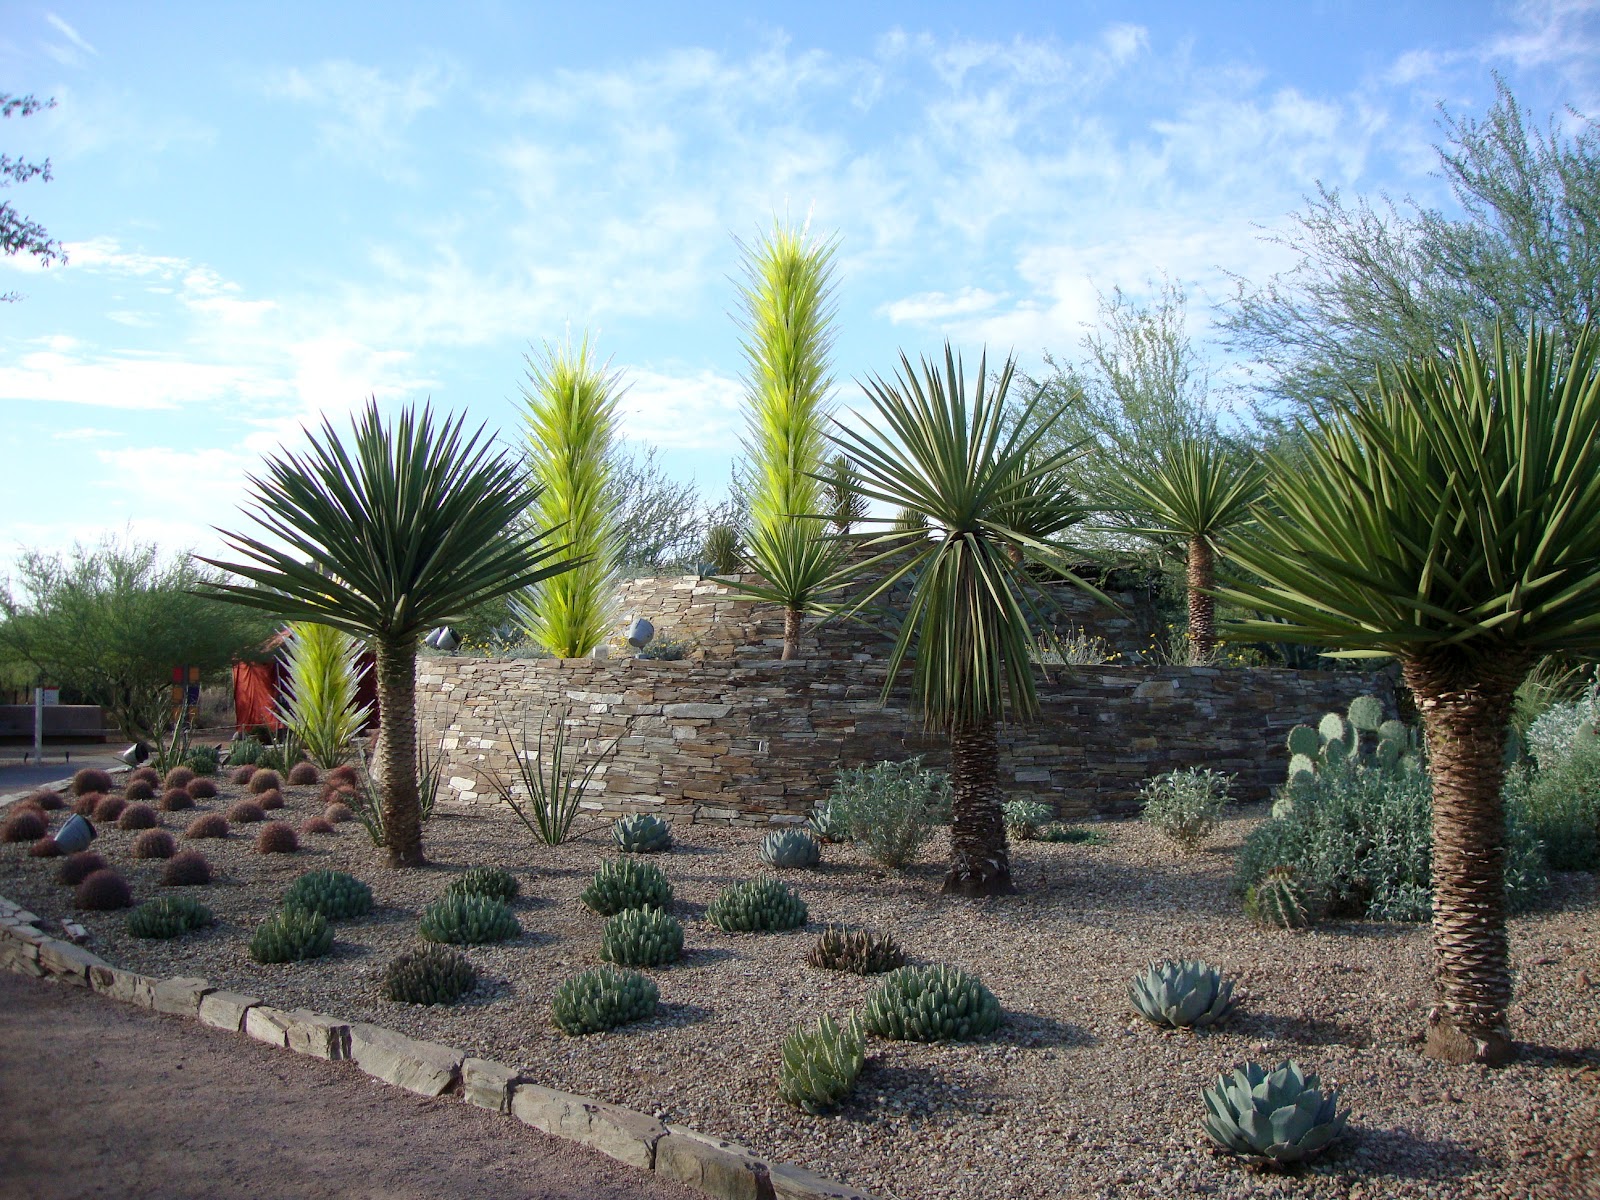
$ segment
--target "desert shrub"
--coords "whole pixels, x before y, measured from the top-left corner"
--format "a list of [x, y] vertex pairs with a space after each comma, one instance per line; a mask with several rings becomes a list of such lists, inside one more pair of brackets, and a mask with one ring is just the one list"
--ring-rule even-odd
[[318, 870], [309, 872], [296, 879], [284, 893], [282, 903], [285, 908], [296, 907], [318, 912], [331, 920], [343, 919], [369, 914], [374, 901], [368, 884], [347, 873], [334, 870]]
[[247, 763], [234, 769], [229, 776], [230, 782], [236, 785], [247, 785], [255, 774], [257, 769], [254, 764]]
[[95, 805], [91, 815], [96, 822], [103, 823], [110, 823], [116, 821], [128, 804], [119, 796], [111, 796], [102, 796]]
[[256, 839], [256, 851], [262, 854], [279, 854], [294, 853], [299, 850], [299, 842], [294, 828], [286, 822], [275, 821], [265, 824], [259, 832]]
[[197, 777], [196, 772], [185, 766], [176, 766], [168, 771], [163, 781], [164, 787], [168, 790], [183, 789]]
[[682, 955], [683, 933], [681, 922], [658, 908], [632, 908], [618, 913], [607, 921], [602, 934], [600, 955], [602, 960], [624, 966], [639, 967], [663, 966], [677, 961]]
[[[1312, 777], [1301, 776], [1294, 784], [1293, 804], [1252, 830], [1243, 843], [1235, 868], [1234, 889], [1242, 897], [1276, 867], [1289, 867], [1315, 907], [1334, 917], [1421, 922], [1431, 914], [1431, 783], [1421, 766], [1404, 765], [1389, 769], [1348, 761], [1323, 767]], [[1514, 911], [1529, 906], [1546, 887], [1542, 851], [1513, 797], [1507, 797], [1507, 901]]]
[[788, 931], [803, 926], [809, 917], [806, 904], [789, 885], [769, 876], [758, 878], [725, 888], [707, 907], [706, 918], [716, 927], [726, 932]]
[[181, 896], [163, 896], [140, 905], [128, 915], [126, 927], [130, 936], [147, 939], [170, 939], [214, 923], [214, 916], [208, 907], [192, 898]]
[[1525, 816], [1529, 834], [1543, 843], [1550, 868], [1561, 870], [1600, 870], [1600, 740], [1579, 736], [1559, 754], [1547, 749], [1532, 767], [1514, 768], [1508, 780], [1508, 793], [1516, 798]]
[[653, 981], [638, 972], [616, 970], [610, 967], [603, 967], [568, 978], [559, 985], [552, 1001], [552, 1021], [560, 1031], [571, 1036], [579, 1036], [611, 1029], [624, 1024], [645, 1019], [654, 1014], [659, 1000], [659, 990]]
[[27, 795], [26, 800], [31, 802], [45, 812], [56, 811], [63, 809], [65, 805], [61, 795], [53, 790], [41, 789]]
[[131, 771], [126, 778], [126, 783], [141, 782], [147, 783], [153, 788], [159, 788], [162, 781], [160, 773], [150, 766], [142, 766]]
[[428, 941], [470, 945], [500, 942], [520, 935], [522, 930], [512, 910], [504, 903], [487, 896], [471, 894], [446, 895], [424, 908], [419, 924], [419, 933]]
[[920, 756], [899, 763], [887, 762], [841, 771], [830, 793], [828, 804], [849, 831], [851, 838], [862, 845], [876, 862], [895, 870], [913, 861], [939, 821], [947, 820], [951, 801], [948, 774], [923, 767]]
[[472, 894], [486, 896], [508, 904], [520, 894], [520, 885], [515, 876], [502, 868], [492, 867], [479, 867], [470, 869], [446, 886], [445, 895]]
[[211, 776], [217, 774], [221, 766], [221, 755], [217, 747], [208, 745], [198, 745], [190, 748], [184, 755], [181, 761], [181, 765], [188, 768], [198, 776]]
[[82, 768], [73, 775], [71, 787], [74, 795], [81, 797], [90, 793], [109, 793], [114, 785], [111, 775], [104, 770], [97, 768]]
[[176, 842], [170, 833], [161, 829], [146, 829], [134, 839], [131, 848], [131, 854], [136, 859], [169, 859], [176, 851]]
[[281, 910], [257, 926], [248, 943], [248, 951], [256, 961], [264, 963], [280, 963], [305, 960], [327, 954], [332, 949], [333, 935], [326, 919], [321, 914], [297, 908]]
[[354, 812], [349, 806], [341, 802], [335, 802], [327, 805], [324, 810], [324, 818], [330, 822], [336, 824], [351, 821], [354, 817]]
[[627, 909], [648, 907], [665, 908], [672, 903], [672, 889], [664, 873], [653, 864], [630, 858], [603, 861], [592, 880], [578, 898], [590, 910], [602, 916], [610, 916]]
[[211, 883], [212, 875], [210, 865], [202, 855], [194, 851], [183, 851], [168, 859], [163, 868], [160, 882], [164, 886], [201, 886]]
[[265, 819], [265, 813], [261, 806], [253, 801], [241, 799], [233, 804], [227, 811], [227, 819], [236, 824], [259, 822]]
[[927, 967], [902, 967], [888, 974], [867, 996], [864, 1009], [865, 1025], [870, 1032], [889, 1039], [928, 1042], [976, 1038], [993, 1032], [1001, 1022], [1001, 1010], [997, 999], [976, 977], [951, 966], [939, 965]]
[[89, 792], [76, 797], [71, 810], [77, 815], [93, 818], [96, 807], [106, 798], [104, 793], [96, 792]]
[[156, 786], [146, 779], [130, 779], [125, 783], [122, 793], [124, 799], [130, 802], [151, 800], [155, 798]]
[[159, 824], [159, 818], [155, 809], [143, 802], [126, 805], [117, 819], [118, 828], [125, 831], [155, 829]]
[[1140, 799], [1144, 820], [1180, 847], [1184, 853], [1193, 853], [1218, 827], [1228, 799], [1232, 777], [1213, 770], [1191, 767], [1161, 774], [1147, 781], [1141, 788]]
[[288, 784], [296, 786], [305, 786], [314, 785], [319, 782], [319, 773], [315, 765], [309, 762], [301, 762], [295, 764], [288, 772]]
[[850, 840], [850, 833], [842, 806], [829, 801], [825, 801], [815, 807], [808, 816], [806, 824], [813, 835], [823, 842], [830, 843], [842, 843]]
[[423, 1005], [451, 1004], [472, 991], [477, 982], [477, 974], [469, 960], [461, 954], [438, 945], [428, 945], [403, 952], [386, 966], [381, 986], [382, 993], [389, 1001]]
[[818, 968], [864, 975], [885, 973], [905, 965], [905, 953], [892, 936], [869, 929], [853, 930], [840, 926], [828, 925], [819, 936], [807, 955], [806, 963]]
[[199, 816], [186, 827], [183, 837], [190, 839], [225, 838], [230, 835], [230, 824], [226, 817], [218, 813], [210, 813]]
[[215, 798], [218, 794], [218, 787], [212, 780], [205, 778], [196, 778], [188, 784], [184, 790], [187, 795], [194, 800], [199, 800]]
[[45, 836], [48, 831], [48, 819], [37, 810], [32, 808], [25, 808], [12, 811], [0, 825], [0, 843], [17, 843], [25, 841], [34, 841]]
[[74, 896], [75, 908], [93, 911], [109, 911], [133, 906], [133, 899], [131, 888], [125, 879], [114, 870], [103, 868], [90, 873], [78, 884]]
[[80, 851], [67, 856], [57, 870], [57, 879], [62, 885], [75, 886], [92, 873], [106, 868], [107, 864], [102, 855], [92, 851]]
[[330, 835], [336, 833], [336, 827], [332, 822], [321, 816], [314, 816], [303, 820], [298, 831], [303, 835]]
[[229, 746], [226, 758], [226, 765], [230, 767], [239, 767], [252, 766], [258, 762], [264, 747], [261, 741], [253, 737], [245, 736], [233, 741]]
[[269, 790], [282, 788], [282, 778], [276, 770], [262, 768], [256, 770], [251, 776], [247, 785], [249, 791], [254, 794], [259, 795]]
[[1002, 804], [1003, 818], [1010, 836], [1018, 840], [1035, 840], [1039, 830], [1054, 820], [1055, 812], [1051, 806], [1036, 801], [1012, 800]]
[[254, 795], [254, 803], [264, 811], [272, 811], [279, 810], [285, 807], [285, 801], [279, 789], [273, 788]]
[[813, 1027], [795, 1026], [781, 1043], [778, 1082], [778, 1091], [781, 1098], [808, 1113], [822, 1114], [847, 1097], [853, 1089], [865, 1061], [865, 1032], [858, 1017], [852, 1016], [842, 1027], [825, 1014]]
[[1041, 842], [1096, 845], [1103, 843], [1106, 839], [1104, 834], [1097, 830], [1055, 822], [1037, 828], [1033, 839]]
[[34, 842], [28, 852], [30, 857], [42, 858], [59, 856], [61, 852], [59, 847], [52, 836], [45, 836]]
[[680, 639], [668, 635], [658, 633], [645, 648], [637, 653], [636, 657], [641, 659], [667, 661], [682, 661], [695, 647], [695, 641]]
[[195, 799], [193, 793], [185, 789], [175, 789], [164, 793], [160, 801], [160, 808], [164, 811], [172, 812], [189, 810], [195, 808]]

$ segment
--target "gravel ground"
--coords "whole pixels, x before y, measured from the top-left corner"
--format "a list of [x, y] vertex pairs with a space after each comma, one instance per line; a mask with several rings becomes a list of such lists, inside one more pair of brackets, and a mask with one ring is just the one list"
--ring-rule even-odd
[[[95, 951], [116, 964], [155, 975], [190, 974], [288, 1006], [374, 1022], [522, 1067], [535, 1080], [663, 1116], [891, 1198], [1115, 1196], [1477, 1197], [1600, 1196], [1600, 886], [1591, 874], [1558, 875], [1551, 905], [1510, 924], [1521, 1060], [1499, 1071], [1445, 1066], [1420, 1057], [1430, 951], [1425, 927], [1341, 922], [1294, 934], [1254, 929], [1227, 890], [1235, 850], [1264, 808], [1237, 811], [1206, 851], [1184, 860], [1138, 822], [1104, 822], [1104, 845], [1019, 844], [1013, 851], [1020, 896], [979, 902], [939, 897], [937, 864], [887, 875], [850, 847], [829, 847], [820, 869], [789, 874], [811, 908], [805, 932], [728, 936], [704, 921], [704, 907], [724, 885], [756, 874], [758, 833], [700, 825], [676, 828], [677, 849], [654, 859], [670, 876], [686, 932], [686, 960], [655, 973], [663, 1001], [656, 1019], [604, 1035], [568, 1040], [550, 1027], [547, 1002], [560, 979], [597, 964], [601, 922], [575, 900], [611, 842], [599, 827], [558, 848], [540, 846], [506, 813], [442, 810], [426, 828], [431, 868], [400, 873], [379, 866], [363, 831], [352, 822], [291, 856], [257, 856], [250, 825], [225, 841], [196, 842], [220, 876], [210, 887], [187, 889], [217, 913], [218, 926], [171, 943], [128, 938], [120, 914], [81, 914]], [[802, 1116], [775, 1097], [776, 1045], [793, 1021], [852, 1011], [873, 981], [809, 968], [803, 958], [821, 924], [868, 924], [895, 934], [914, 961], [954, 963], [981, 976], [1008, 1011], [1002, 1032], [982, 1042], [929, 1046], [874, 1041], [854, 1099], [831, 1117]], [[1212, 1154], [1199, 1130], [1199, 1087], [1245, 1058], [1274, 1062], [1291, 1056], [1343, 1089], [1352, 1130], [1309, 1171], [1266, 1175]], [[503, 865], [521, 877], [520, 939], [467, 951], [484, 980], [467, 1003], [437, 1010], [394, 1004], [377, 995], [383, 963], [416, 940], [416, 916], [457, 874], [474, 865]], [[331, 957], [282, 967], [254, 964], [243, 945], [298, 873], [325, 866], [350, 870], [371, 884], [378, 906], [369, 918], [340, 923]], [[1215, 1032], [1163, 1034], [1130, 1015], [1125, 982], [1152, 958], [1205, 957], [1248, 993], [1240, 1015]], [[26, 858], [26, 846], [0, 846], [0, 893], [47, 917], [69, 916], [70, 892], [55, 883], [53, 862]], [[137, 900], [155, 896], [160, 865], [130, 859], [131, 833], [108, 828], [95, 847], [131, 879]], [[285, 788], [290, 820], [317, 812], [317, 788]], [[198, 811], [224, 811], [240, 791], [227, 785]], [[175, 833], [195, 814], [165, 815]]]

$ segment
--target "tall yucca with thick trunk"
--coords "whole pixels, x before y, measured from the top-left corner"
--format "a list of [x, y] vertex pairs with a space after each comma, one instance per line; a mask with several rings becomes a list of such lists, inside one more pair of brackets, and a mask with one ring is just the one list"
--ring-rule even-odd
[[375, 651], [381, 727], [377, 767], [388, 861], [394, 867], [424, 865], [416, 759], [415, 667], [422, 634], [484, 603], [569, 569], [570, 561], [556, 559], [566, 549], [547, 530], [523, 528], [520, 521], [535, 497], [517, 464], [494, 451], [482, 428], [466, 437], [460, 418], [435, 428], [430, 410], [404, 409], [392, 426], [384, 424], [373, 401], [355, 421], [353, 453], [326, 422], [304, 455], [288, 452], [267, 461], [263, 477], [252, 477], [251, 516], [271, 542], [225, 531], [223, 538], [245, 561], [212, 563], [245, 581], [217, 584], [210, 591], [221, 598], [283, 617], [317, 622], [369, 641]]
[[587, 335], [577, 347], [545, 345], [541, 359], [527, 358], [528, 382], [523, 388], [530, 471], [540, 496], [534, 507], [536, 525], [557, 531], [584, 564], [533, 586], [521, 611], [531, 640], [561, 658], [583, 657], [605, 641], [610, 623], [617, 540], [616, 503], [611, 464], [618, 402], [622, 391], [619, 378], [594, 359]]
[[336, 767], [349, 757], [351, 745], [370, 715], [370, 707], [358, 703], [361, 643], [345, 632], [320, 623], [299, 620], [288, 624], [288, 638], [281, 653], [286, 691], [278, 706], [279, 717], [304, 748], [311, 761], [325, 769]]
[[1260, 580], [1224, 589], [1224, 596], [1289, 622], [1246, 621], [1237, 626], [1244, 635], [1336, 646], [1347, 656], [1394, 656], [1423, 714], [1433, 788], [1433, 928], [1436, 1000], [1428, 1019], [1427, 1052], [1453, 1062], [1499, 1062], [1514, 1053], [1507, 1018], [1511, 992], [1504, 914], [1504, 745], [1515, 690], [1537, 656], [1560, 651], [1591, 654], [1600, 649], [1600, 343], [1590, 330], [1565, 351], [1536, 330], [1520, 350], [1497, 332], [1487, 354], [1466, 334], [1445, 356], [1386, 371], [1376, 392], [1335, 406], [1291, 467], [1275, 471], [1267, 497], [1273, 511], [1233, 553]]
[[782, 658], [796, 654], [802, 616], [816, 609], [841, 557], [838, 546], [823, 539], [822, 488], [817, 477], [823, 470], [831, 383], [829, 359], [834, 339], [833, 262], [837, 242], [812, 240], [807, 227], [797, 230], [779, 225], [758, 246], [743, 247], [742, 322], [748, 413], [745, 445], [751, 468], [749, 559], [766, 585], [742, 585], [742, 589], [783, 604], [786, 616]]
[[903, 665], [910, 661], [912, 695], [928, 726], [943, 730], [950, 738], [953, 794], [950, 865], [943, 890], [973, 896], [1014, 892], [999, 787], [997, 725], [1005, 717], [1020, 721], [1037, 715], [1030, 622], [1055, 607], [1029, 573], [1028, 564], [1039, 564], [1097, 596], [1101, 595], [1062, 568], [1067, 549], [1057, 538], [1088, 513], [1065, 483], [1065, 469], [1077, 455], [1078, 446], [1043, 454], [1037, 447], [1062, 410], [1041, 411], [1038, 399], [1026, 407], [1021, 420], [1008, 422], [1004, 411], [1014, 365], [1009, 359], [992, 385], [982, 359], [971, 395], [961, 363], [947, 343], [942, 369], [924, 359], [918, 371], [902, 353], [900, 374], [893, 382], [874, 377], [865, 387], [876, 414], [833, 436], [857, 464], [860, 492], [902, 514], [875, 521], [889, 529], [864, 541], [879, 552], [860, 569], [885, 569], [883, 578], [852, 601], [850, 612], [865, 609], [903, 580], [911, 589], [887, 672], [885, 700]]

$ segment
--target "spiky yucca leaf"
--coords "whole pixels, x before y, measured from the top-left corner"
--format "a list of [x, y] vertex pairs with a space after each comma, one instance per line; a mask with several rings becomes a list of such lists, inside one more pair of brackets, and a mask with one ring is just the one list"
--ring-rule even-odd
[[343, 631], [316, 622], [298, 621], [288, 623], [288, 638], [281, 653], [286, 687], [278, 701], [278, 715], [316, 765], [328, 770], [347, 760], [352, 742], [365, 726], [372, 707], [358, 703], [361, 644]]

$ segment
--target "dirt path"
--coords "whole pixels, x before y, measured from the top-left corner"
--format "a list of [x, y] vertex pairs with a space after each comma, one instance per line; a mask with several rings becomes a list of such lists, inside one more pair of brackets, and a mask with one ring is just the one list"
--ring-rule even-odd
[[37, 1200], [97, 1197], [172, 1200], [351, 1197], [375, 1200], [431, 1200], [445, 1194], [456, 1200], [695, 1200], [699, 1194], [456, 1100], [426, 1100], [371, 1080], [350, 1066], [309, 1059], [176, 1018], [162, 1017], [77, 990], [0, 971], [0, 1194]]

